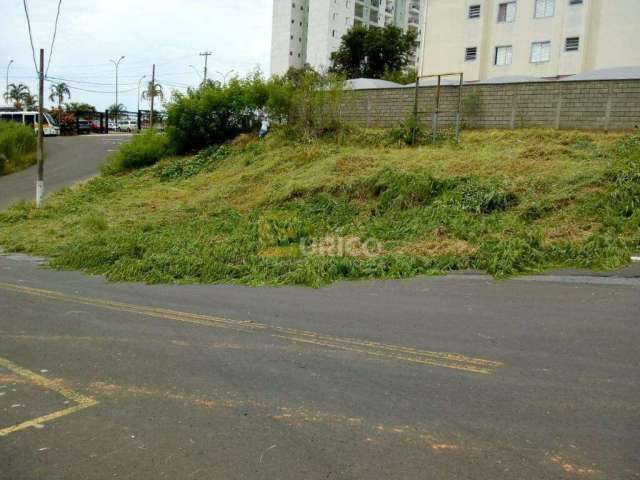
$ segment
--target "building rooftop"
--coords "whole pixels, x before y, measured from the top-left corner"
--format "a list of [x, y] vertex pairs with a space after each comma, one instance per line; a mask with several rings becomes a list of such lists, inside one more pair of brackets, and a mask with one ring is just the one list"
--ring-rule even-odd
[[640, 66], [630, 66], [628, 67], [620, 67], [594, 70], [562, 78], [561, 81], [577, 81], [600, 80], [613, 80], [636, 79], [640, 79]]
[[363, 78], [358, 78], [356, 79], [350, 79], [345, 82], [345, 89], [357, 90], [368, 89], [391, 88], [397, 88], [403, 86], [397, 83], [384, 80], [377, 79]]

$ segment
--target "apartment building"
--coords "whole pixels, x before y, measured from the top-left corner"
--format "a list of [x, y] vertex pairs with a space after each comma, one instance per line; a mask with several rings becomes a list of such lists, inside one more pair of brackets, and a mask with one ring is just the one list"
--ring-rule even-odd
[[343, 35], [354, 25], [382, 27], [386, 25], [395, 25], [405, 30], [414, 30], [419, 34], [420, 30], [423, 0], [274, 0], [271, 60], [271, 74], [285, 73], [291, 66], [298, 68], [308, 64], [321, 72], [330, 66], [330, 54], [339, 47]]
[[638, 43], [640, 32], [640, 0], [428, 0], [423, 41], [421, 74], [426, 75], [449, 72], [464, 72], [465, 80], [474, 81], [497, 77], [517, 75], [541, 77], [559, 77], [596, 69], [626, 66], [640, 66], [640, 49]]

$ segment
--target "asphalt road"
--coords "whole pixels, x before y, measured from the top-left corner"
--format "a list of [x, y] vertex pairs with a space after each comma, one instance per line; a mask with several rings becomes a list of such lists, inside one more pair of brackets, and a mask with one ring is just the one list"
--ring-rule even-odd
[[[100, 167], [110, 153], [116, 150], [120, 144], [131, 137], [126, 134], [115, 134], [111, 135], [86, 135], [74, 137], [57, 137], [45, 138], [45, 194], [49, 194], [62, 188], [88, 179], [98, 174]], [[12, 203], [19, 200], [33, 200], [35, 196], [35, 186], [37, 171], [36, 165], [29, 168], [13, 174], [0, 177], [0, 210], [5, 208]]]
[[0, 479], [296, 479], [640, 479], [640, 359], [639, 340], [640, 277], [538, 277], [500, 282], [478, 275], [421, 278], [409, 281], [340, 283], [323, 289], [216, 286], [148, 286], [137, 284], [105, 284], [101, 278], [43, 269], [24, 257], [0, 257]]

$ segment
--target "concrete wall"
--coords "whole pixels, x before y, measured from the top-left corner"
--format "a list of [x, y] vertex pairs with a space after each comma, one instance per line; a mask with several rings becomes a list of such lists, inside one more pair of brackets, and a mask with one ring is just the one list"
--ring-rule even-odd
[[[640, 128], [640, 80], [611, 80], [607, 81], [581, 81], [577, 82], [563, 81], [538, 83], [465, 85], [462, 93], [463, 99], [472, 92], [477, 92], [480, 100], [478, 112], [473, 116], [463, 113], [463, 122], [469, 126], [483, 128], [515, 128], [533, 126], [567, 129], [608, 130], [631, 130]], [[342, 118], [347, 122], [368, 127], [394, 127], [406, 119], [413, 111], [415, 89], [411, 88], [384, 89], [349, 91], [345, 93], [342, 110]], [[458, 102], [458, 87], [442, 86], [441, 93], [439, 124], [443, 126], [453, 126]], [[431, 125], [436, 87], [421, 87], [419, 97], [419, 115], [421, 122]]]

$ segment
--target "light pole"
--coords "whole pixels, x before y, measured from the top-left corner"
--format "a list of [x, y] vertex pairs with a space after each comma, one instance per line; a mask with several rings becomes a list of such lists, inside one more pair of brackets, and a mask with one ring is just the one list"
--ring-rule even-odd
[[223, 80], [223, 86], [226, 85], [226, 79], [228, 75], [234, 72], [233, 68], [232, 70], [230, 70], [225, 74], [219, 71], [215, 71], [221, 76], [222, 76]]
[[138, 113], [140, 110], [140, 98], [141, 94], [140, 92], [142, 79], [143, 81], [146, 77], [146, 75], [144, 75], [139, 79], [138, 86], [138, 96], [137, 100], [138, 104], [138, 109], [137, 107]]
[[7, 99], [6, 97], [6, 99], [8, 102], [9, 84], [9, 70], [14, 61], [12, 58], [7, 65], [6, 74], [6, 91], [5, 91]]
[[125, 59], [125, 56], [122, 56], [116, 61], [112, 59], [109, 61], [112, 62], [115, 66], [116, 73], [115, 78], [115, 105], [117, 110], [116, 117], [116, 123], [118, 119], [119, 110], [118, 97], [118, 77], [119, 65], [122, 60]]

